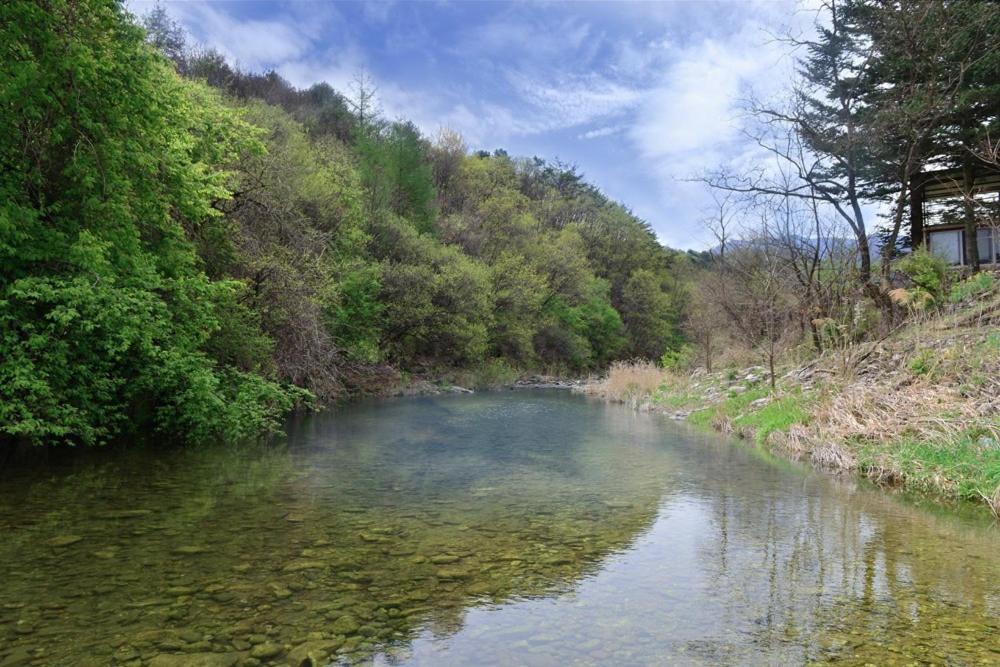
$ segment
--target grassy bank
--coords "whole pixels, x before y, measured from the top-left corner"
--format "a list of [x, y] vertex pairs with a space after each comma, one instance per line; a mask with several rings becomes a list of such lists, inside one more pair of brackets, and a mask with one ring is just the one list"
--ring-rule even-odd
[[772, 390], [762, 367], [724, 369], [711, 373], [700, 370], [689, 373], [666, 371], [648, 363], [614, 365], [605, 377], [586, 386], [586, 392], [641, 408], [661, 411], [694, 424], [737, 435], [783, 455], [835, 470], [854, 472], [883, 485], [931, 493], [944, 498], [982, 502], [1000, 517], [1000, 296], [993, 294], [954, 305], [950, 312], [911, 323], [887, 339], [827, 352], [804, 363], [785, 363]]

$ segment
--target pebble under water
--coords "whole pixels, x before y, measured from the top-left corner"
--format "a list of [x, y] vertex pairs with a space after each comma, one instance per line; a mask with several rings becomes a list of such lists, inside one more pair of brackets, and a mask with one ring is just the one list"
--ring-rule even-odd
[[264, 446], [183, 448], [138, 447], [6, 466], [0, 479], [0, 665], [230, 666], [237, 665], [443, 665], [1000, 664], [1000, 532], [986, 515], [927, 510], [877, 490], [773, 460], [749, 446], [691, 430], [658, 417], [552, 390], [387, 400], [349, 406], [291, 423], [286, 442]]

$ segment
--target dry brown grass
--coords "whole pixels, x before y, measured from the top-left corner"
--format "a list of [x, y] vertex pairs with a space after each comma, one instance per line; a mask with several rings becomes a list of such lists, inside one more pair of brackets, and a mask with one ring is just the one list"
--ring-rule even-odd
[[[963, 399], [955, 389], [945, 386], [920, 383], [894, 387], [890, 385], [856, 382], [849, 384], [814, 414], [815, 422], [829, 436], [840, 439], [855, 437], [871, 440], [889, 440], [901, 437], [904, 433], [923, 437], [932, 437], [960, 431], [979, 418], [974, 405]], [[953, 415], [946, 418], [943, 414]]]
[[667, 377], [667, 373], [653, 362], [641, 360], [626, 362], [614, 362], [609, 368], [606, 376], [600, 381], [588, 383], [584, 389], [585, 392], [612, 401], [627, 403], [636, 406], [647, 401], [658, 388], [663, 384]]

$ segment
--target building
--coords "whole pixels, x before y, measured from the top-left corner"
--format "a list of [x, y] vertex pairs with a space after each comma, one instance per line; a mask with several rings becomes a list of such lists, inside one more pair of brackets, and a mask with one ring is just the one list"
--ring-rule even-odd
[[[986, 165], [963, 169], [945, 169], [923, 172], [914, 177], [911, 184], [910, 201], [911, 240], [913, 248], [925, 244], [931, 252], [940, 256], [954, 266], [966, 266], [975, 264], [969, 259], [974, 248], [981, 265], [1000, 265], [1000, 170]], [[975, 243], [967, 242], [968, 236], [975, 232]]]

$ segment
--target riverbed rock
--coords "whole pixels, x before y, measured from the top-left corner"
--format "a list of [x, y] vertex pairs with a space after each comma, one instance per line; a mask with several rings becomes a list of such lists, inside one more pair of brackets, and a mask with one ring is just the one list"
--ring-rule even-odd
[[289, 652], [288, 657], [289, 664], [293, 667], [320, 667], [327, 664], [327, 660], [340, 646], [342, 642], [331, 640], [317, 640], [315, 641], [307, 641], [294, 648]]
[[176, 548], [172, 551], [176, 554], [185, 555], [193, 555], [205, 553], [209, 550], [206, 547], [194, 545], [183, 545]]
[[148, 667], [232, 667], [237, 664], [240, 658], [239, 653], [220, 653], [202, 652], [200, 653], [168, 654], [164, 653], [153, 656], [148, 663]]
[[314, 560], [301, 560], [297, 561], [294, 561], [288, 564], [283, 568], [285, 572], [292, 573], [315, 569], [323, 569], [327, 567], [327, 565], [324, 561]]
[[330, 625], [329, 630], [332, 633], [338, 635], [352, 635], [356, 633], [360, 626], [360, 624], [357, 619], [350, 615], [342, 615]]
[[463, 569], [452, 567], [444, 567], [438, 569], [435, 574], [440, 579], [447, 580], [462, 579], [470, 576], [470, 572]]
[[452, 564], [457, 562], [461, 559], [458, 556], [450, 554], [439, 554], [431, 557], [430, 562], [437, 565], [443, 565]]
[[152, 514], [152, 510], [144, 509], [133, 509], [129, 510], [115, 510], [98, 513], [97, 518], [108, 520], [118, 520], [139, 518]]
[[0, 659], [0, 667], [20, 667], [29, 665], [34, 661], [34, 657], [30, 648], [25, 646], [16, 647]]
[[22, 619], [17, 621], [14, 628], [15, 633], [22, 635], [26, 635], [31, 634], [35, 632], [35, 627], [28, 621]]
[[270, 586], [273, 596], [278, 599], [284, 599], [288, 598], [292, 596], [292, 591], [284, 585], [277, 583], [271, 583]]
[[282, 653], [285, 649], [280, 644], [273, 642], [266, 642], [257, 645], [252, 648], [250, 653], [251, 657], [263, 660], [270, 659], [276, 657]]

